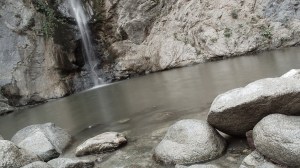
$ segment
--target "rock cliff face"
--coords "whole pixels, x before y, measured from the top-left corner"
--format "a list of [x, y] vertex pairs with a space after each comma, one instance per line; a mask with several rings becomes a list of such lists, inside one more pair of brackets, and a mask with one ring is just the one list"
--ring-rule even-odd
[[[176, 0], [172, 1], [166, 0], [85, 0], [85, 4], [92, 17], [90, 22], [94, 36], [94, 42], [99, 60], [99, 68], [98, 73], [107, 80], [114, 80], [123, 79], [138, 74], [142, 74], [209, 61], [217, 59], [245, 54], [249, 52], [266, 50], [297, 45], [300, 41], [300, 2], [293, 0], [244, 0], [240, 1], [232, 0], [225, 1], [213, 0]], [[9, 99], [9, 103], [15, 106], [35, 103], [49, 99], [61, 97], [90, 86], [89, 73], [85, 71], [77, 27], [69, 11], [68, 0], [33, 0], [7, 0], [0, 3], [0, 67], [0, 84], [3, 95]]]
[[104, 11], [104, 21], [100, 33], [104, 34], [106, 43], [109, 47], [110, 54], [114, 56], [114, 66], [113, 68], [115, 76], [122, 78], [132, 74], [157, 71], [177, 67], [233, 56], [245, 54], [251, 52], [290, 46], [297, 45], [300, 40], [300, 21], [299, 2], [294, 0], [284, 0], [280, 1], [270, 0], [244, 0], [240, 1], [232, 0], [227, 1], [211, 0], [177, 0], [173, 1], [161, 0], [128, 0], [110, 1], [106, 0], [103, 7]]
[[76, 76], [80, 76], [80, 68], [82, 65], [82, 57], [74, 52], [76, 48], [76, 34], [75, 26], [68, 22], [67, 18], [61, 17], [56, 10], [58, 4], [52, 3], [48, 1], [39, 0], [35, 1], [27, 0], [21, 1], [7, 0], [0, 3], [0, 43], [1, 47], [0, 52], [0, 83], [2, 94], [9, 99], [11, 105], [17, 106], [37, 103], [49, 99], [61, 97], [71, 93], [79, 87], [75, 86]]

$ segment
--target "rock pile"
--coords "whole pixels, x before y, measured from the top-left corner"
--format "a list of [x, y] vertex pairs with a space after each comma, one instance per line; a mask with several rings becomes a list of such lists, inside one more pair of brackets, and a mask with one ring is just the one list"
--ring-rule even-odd
[[[191, 164], [210, 160], [220, 156], [225, 149], [225, 142], [218, 132], [214, 128], [227, 134], [234, 136], [247, 136], [250, 146], [257, 149], [246, 157], [240, 167], [241, 168], [259, 167], [264, 168], [280, 168], [280, 165], [291, 167], [300, 167], [300, 92], [300, 70], [294, 69], [280, 77], [263, 79], [251, 83], [245, 87], [231, 90], [216, 97], [211, 106], [206, 123], [194, 120], [184, 120], [176, 123], [170, 127], [165, 137], [155, 149], [154, 155], [157, 160], [166, 164]], [[200, 167], [206, 165], [194, 165], [194, 167]], [[180, 165], [176, 167], [185, 167]]]
[[[3, 168], [64, 168], [93, 168], [95, 164], [93, 160], [87, 160], [76, 158], [58, 158], [64, 151], [71, 141], [71, 137], [66, 130], [58, 127], [52, 123], [47, 123], [45, 124], [39, 124], [26, 127], [17, 132], [10, 141], [3, 140], [2, 136], [0, 134], [0, 167]], [[97, 154], [112, 151], [127, 143], [126, 137], [122, 134], [114, 132], [106, 132], [86, 141], [81, 145], [77, 147], [76, 154], [78, 156]]]

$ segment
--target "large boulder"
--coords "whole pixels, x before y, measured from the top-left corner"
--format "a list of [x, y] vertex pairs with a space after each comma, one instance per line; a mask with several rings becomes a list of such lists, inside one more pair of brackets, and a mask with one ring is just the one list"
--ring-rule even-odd
[[208, 117], [208, 121], [212, 126], [225, 133], [236, 136], [245, 136], [245, 133], [250, 130], [264, 117], [270, 114], [275, 113], [279, 113], [293, 115], [300, 115], [300, 86], [299, 84], [300, 80], [291, 77], [289, 78], [268, 78], [259, 80], [251, 83], [245, 87], [231, 90], [216, 97], [212, 104]]
[[276, 165], [266, 160], [264, 156], [262, 156], [259, 152], [255, 151], [253, 151], [253, 152], [246, 157], [245, 157], [240, 166], [240, 168], [282, 168], [278, 165]]
[[41, 124], [29, 126], [19, 131], [13, 136], [12, 141], [20, 147], [21, 147], [36, 154], [44, 161], [48, 161], [59, 156], [71, 140], [71, 136], [64, 130], [56, 126], [52, 123], [47, 123], [45, 124]]
[[300, 167], [300, 116], [288, 116], [280, 114], [273, 114], [264, 118], [254, 127], [253, 134], [254, 143], [257, 150], [265, 156], [278, 163], [292, 167]]
[[41, 161], [36, 161], [38, 162], [34, 162], [32, 163], [22, 167], [23, 168], [54, 168], [52, 166], [46, 163]]
[[211, 160], [220, 156], [224, 151], [226, 146], [226, 142], [220, 134], [212, 127], [205, 121], [189, 119], [179, 121], [170, 127], [166, 134], [164, 138], [155, 149], [154, 157], [156, 160], [165, 164], [190, 164], [198, 162], [203, 162]]
[[94, 167], [94, 163], [93, 161], [78, 159], [74, 158], [76, 159], [70, 158], [58, 158], [53, 160], [52, 160], [48, 162], [52, 167], [57, 168], [92, 168]]
[[115, 132], [106, 132], [85, 141], [84, 143], [77, 147], [76, 152], [76, 156], [80, 156], [92, 154], [99, 154], [105, 152], [112, 151], [127, 143], [127, 139], [126, 138], [123, 134]]
[[16, 145], [9, 141], [4, 140], [0, 140], [0, 167], [3, 168], [16, 168], [21, 167], [36, 161], [39, 161], [39, 157], [34, 154], [26, 150], [20, 148], [16, 146]]

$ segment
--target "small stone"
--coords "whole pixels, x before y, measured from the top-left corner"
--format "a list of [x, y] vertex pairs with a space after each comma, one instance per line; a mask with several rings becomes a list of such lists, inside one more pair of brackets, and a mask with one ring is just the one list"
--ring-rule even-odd
[[52, 160], [48, 162], [52, 167], [57, 168], [92, 168], [94, 167], [94, 163], [93, 161], [77, 159], [76, 158], [72, 159], [74, 158], [58, 158], [53, 160]]
[[126, 138], [123, 134], [115, 132], [107, 132], [102, 134], [101, 134], [85, 141], [84, 143], [77, 147], [76, 152], [76, 156], [81, 156], [93, 154], [98, 154], [106, 152], [115, 150], [124, 144], [128, 143]]
[[212, 127], [205, 121], [188, 119], [190, 120], [183, 120], [179, 121], [170, 127], [166, 134], [164, 138], [158, 145], [155, 149], [154, 157], [156, 160], [165, 164], [189, 164], [208, 161], [216, 158], [220, 156], [225, 151], [226, 142], [222, 136]]
[[34, 162], [32, 163], [22, 167], [23, 168], [54, 168], [52, 166], [46, 163], [41, 161], [36, 161], [38, 162]]
[[255, 151], [254, 150], [251, 154], [244, 158], [244, 159], [241, 165], [240, 164], [240, 168], [281, 168], [281, 167], [272, 163], [267, 161], [259, 152]]
[[281, 114], [273, 114], [264, 118], [257, 124], [253, 130], [253, 135], [254, 143], [256, 148], [259, 152], [273, 161], [282, 165], [293, 167], [300, 167], [300, 124], [300, 116], [288, 116]]
[[212, 164], [198, 164], [189, 166], [180, 165], [176, 165], [175, 168], [220, 168], [222, 167]]
[[41, 160], [36, 155], [26, 150], [22, 149], [18, 147], [13, 143], [9, 141], [4, 140], [0, 140], [0, 167], [3, 168], [16, 168], [24, 166], [33, 162]]

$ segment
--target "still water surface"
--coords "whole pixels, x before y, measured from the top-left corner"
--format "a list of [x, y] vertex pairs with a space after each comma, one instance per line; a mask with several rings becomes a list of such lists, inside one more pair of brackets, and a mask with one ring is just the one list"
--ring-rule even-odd
[[243, 86], [255, 80], [262, 78], [279, 76], [292, 69], [300, 69], [300, 48], [295, 48], [286, 49], [273, 51], [203, 64], [156, 73], [141, 77], [111, 84], [83, 92], [29, 109], [24, 110], [0, 117], [0, 133], [7, 139], [11, 138], [15, 132], [24, 127], [30, 125], [48, 122], [52, 122], [63, 128], [67, 129], [79, 142], [91, 136], [107, 131], [127, 131], [132, 137], [145, 134], [151, 134], [161, 128], [165, 128], [179, 119], [188, 118], [195, 118], [205, 120], [210, 104], [217, 95], [230, 89]]

